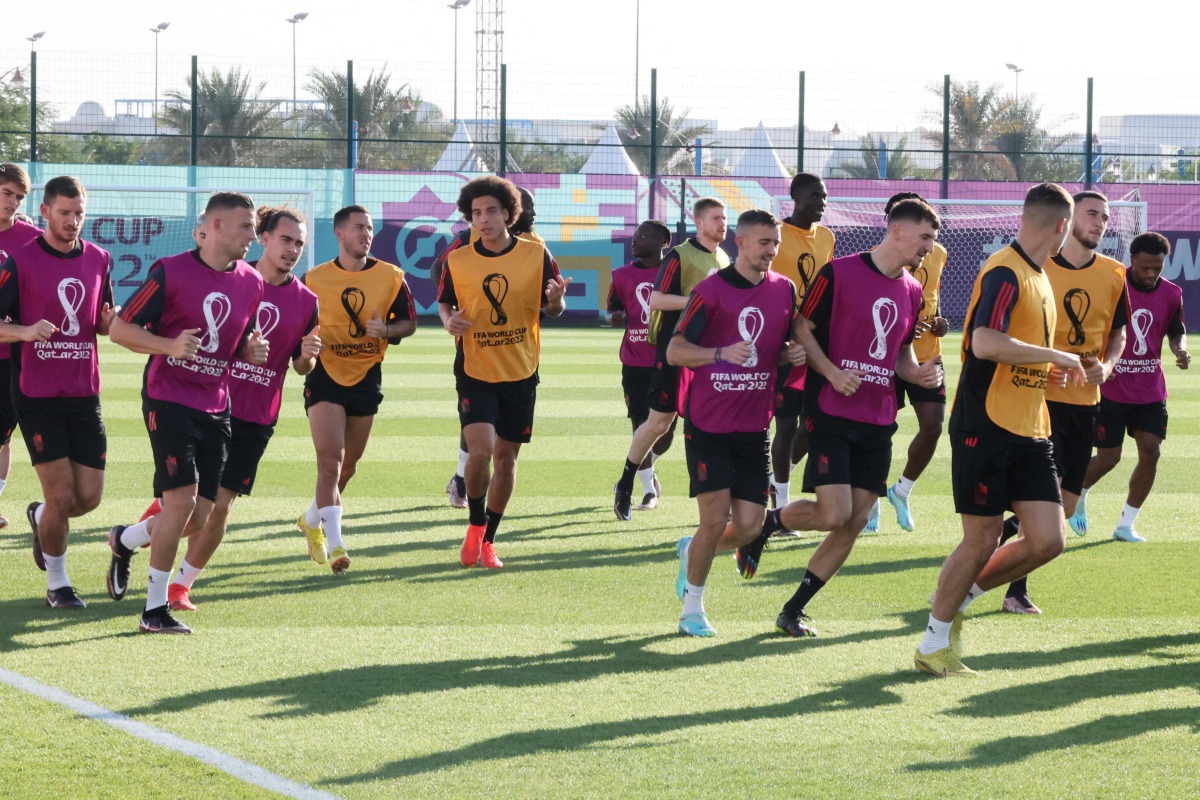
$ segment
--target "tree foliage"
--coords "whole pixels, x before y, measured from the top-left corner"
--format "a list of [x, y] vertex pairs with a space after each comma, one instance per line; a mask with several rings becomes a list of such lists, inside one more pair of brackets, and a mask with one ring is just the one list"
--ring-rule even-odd
[[[284, 135], [284, 118], [278, 113], [280, 102], [261, 98], [266, 82], [253, 83], [249, 75], [236, 66], [224, 74], [214, 67], [210, 72], [197, 72], [197, 126], [199, 137], [197, 163], [230, 166], [276, 166], [261, 157], [271, 153], [276, 145], [268, 139]], [[192, 123], [191, 92], [192, 81], [190, 74], [185, 81], [189, 88], [185, 91], [175, 89], [167, 91], [168, 103], [159, 113], [159, 125], [178, 130], [179, 136], [159, 139], [155, 147], [170, 159], [170, 163], [187, 163]]]
[[876, 179], [884, 177], [888, 179], [899, 179], [919, 177], [929, 177], [928, 170], [921, 170], [916, 167], [907, 151], [907, 137], [901, 137], [896, 146], [887, 149], [887, 175], [883, 175], [881, 154], [884, 149], [884, 142], [881, 136], [878, 140], [868, 134], [860, 137], [860, 148], [861, 160], [844, 164], [835, 169], [843, 174], [834, 177], [843, 177], [865, 179]]
[[[707, 136], [710, 132], [707, 125], [694, 125], [687, 119], [690, 109], [677, 113], [669, 99], [661, 98], [658, 103], [657, 150], [657, 169], [660, 174], [694, 174], [694, 168], [690, 156], [694, 148], [694, 138]], [[641, 174], [650, 174], [651, 124], [653, 117], [649, 97], [645, 96], [632, 106], [624, 106], [615, 113], [614, 117], [622, 144]]]

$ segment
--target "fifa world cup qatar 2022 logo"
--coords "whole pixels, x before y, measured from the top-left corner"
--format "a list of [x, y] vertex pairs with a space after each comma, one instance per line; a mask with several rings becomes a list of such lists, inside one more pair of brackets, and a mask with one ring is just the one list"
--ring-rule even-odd
[[62, 334], [67, 337], [76, 337], [81, 331], [78, 313], [85, 299], [86, 291], [83, 283], [78, 278], [68, 277], [59, 282], [57, 289], [57, 296], [64, 312], [62, 323], [59, 327]]
[[1086, 333], [1083, 326], [1090, 309], [1090, 296], [1087, 291], [1081, 288], [1076, 288], [1068, 291], [1065, 295], [1063, 301], [1063, 308], [1071, 327], [1067, 340], [1070, 345], [1076, 347], [1083, 346], [1086, 342]]
[[482, 291], [492, 308], [490, 318], [491, 323], [495, 326], [504, 326], [508, 324], [508, 317], [503, 308], [503, 303], [508, 292], [509, 285], [506, 277], [499, 273], [490, 273], [484, 279], [482, 285]]
[[1131, 317], [1131, 326], [1135, 339], [1132, 349], [1133, 355], [1142, 356], [1147, 354], [1149, 347], [1147, 336], [1154, 322], [1154, 316], [1152, 311], [1143, 308], [1134, 311]]
[[872, 318], [875, 334], [869, 353], [870, 358], [877, 360], [884, 360], [888, 354], [888, 344], [887, 337], [898, 321], [898, 309], [896, 304], [891, 298], [881, 297], [874, 302], [872, 309]]
[[651, 315], [650, 298], [653, 291], [653, 284], [648, 282], [638, 283], [635, 289], [635, 294], [641, 309], [641, 322], [644, 326], [649, 324]]
[[750, 341], [750, 357], [741, 365], [748, 368], [757, 367], [759, 362], [756, 344], [765, 326], [764, 316], [761, 310], [755, 307], [746, 307], [739, 313], [738, 328], [743, 341]]
[[260, 304], [256, 313], [256, 326], [263, 338], [269, 340], [271, 334], [280, 321], [281, 313], [277, 306], [269, 302], [263, 301]]
[[341, 302], [349, 323], [348, 331], [351, 338], [358, 339], [365, 337], [367, 332], [365, 326], [361, 320], [361, 315], [366, 304], [365, 294], [361, 289], [354, 287], [348, 287], [342, 291]]

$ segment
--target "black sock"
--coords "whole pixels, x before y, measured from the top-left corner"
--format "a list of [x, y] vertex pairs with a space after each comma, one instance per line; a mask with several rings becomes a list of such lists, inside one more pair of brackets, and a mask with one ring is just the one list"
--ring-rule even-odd
[[1016, 580], [1011, 583], [1005, 597], [1019, 597], [1027, 595], [1027, 586], [1028, 576], [1024, 576]]
[[802, 614], [808, 602], [826, 585], [826, 582], [807, 569], [805, 576], [792, 598], [788, 600], [784, 607], [783, 612], [791, 615]]
[[503, 517], [503, 513], [494, 511], [489, 508], [486, 512], [486, 529], [484, 541], [494, 543], [497, 530]]
[[634, 481], [637, 472], [640, 470], [640, 464], [632, 462], [627, 459], [624, 466], [622, 475], [618, 482], [617, 486], [620, 491], [627, 493], [632, 493]]
[[780, 509], [771, 509], [766, 512], [760, 538], [764, 540], [768, 538], [774, 533], [784, 528], [780, 516]]
[[1003, 524], [1003, 532], [999, 544], [1003, 544], [1015, 536], [1019, 533], [1019, 519], [1014, 515], [1005, 520]]
[[473, 498], [467, 497], [469, 513], [469, 524], [473, 526], [483, 526], [487, 524], [487, 520], [485, 508], [485, 503], [486, 497]]

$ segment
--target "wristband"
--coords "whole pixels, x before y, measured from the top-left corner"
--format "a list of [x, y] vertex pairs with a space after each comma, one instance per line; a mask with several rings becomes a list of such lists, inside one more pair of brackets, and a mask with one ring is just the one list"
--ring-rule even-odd
[[722, 347], [717, 347], [715, 351], [714, 358], [714, 363], [719, 364], [724, 363], [721, 358], [721, 353]]

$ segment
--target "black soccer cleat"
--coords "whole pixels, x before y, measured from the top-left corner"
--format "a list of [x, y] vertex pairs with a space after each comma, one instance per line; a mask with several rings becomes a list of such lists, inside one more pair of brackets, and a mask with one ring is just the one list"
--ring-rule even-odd
[[109, 596], [114, 600], [120, 601], [125, 596], [128, 589], [131, 560], [134, 552], [123, 545], [120, 539], [121, 535], [127, 526], [119, 525], [111, 529], [109, 535], [109, 542], [112, 555], [106, 575], [106, 585]]
[[770, 538], [769, 534], [761, 535], [751, 543], [738, 547], [735, 552], [735, 558], [738, 571], [743, 578], [749, 580], [755, 576], [761, 559], [762, 553]]
[[189, 634], [193, 632], [191, 628], [175, 619], [171, 613], [168, 604], [151, 609], [145, 610], [140, 617], [139, 632], [144, 633], [177, 634]]
[[48, 590], [46, 597], [46, 603], [50, 608], [61, 609], [77, 609], [86, 608], [86, 604], [78, 595], [70, 585], [58, 589]]
[[816, 637], [818, 634], [809, 617], [802, 612], [794, 614], [784, 611], [777, 617], [775, 630], [779, 633], [794, 637]]
[[614, 502], [613, 509], [618, 520], [625, 521], [630, 521], [632, 518], [632, 492], [621, 490], [620, 485], [618, 484], [614, 486]]
[[39, 501], [33, 501], [27, 508], [27, 516], [32, 532], [32, 548], [33, 558], [36, 565], [42, 572], [46, 571], [44, 556], [40, 543], [36, 518], [36, 511], [41, 502]]

